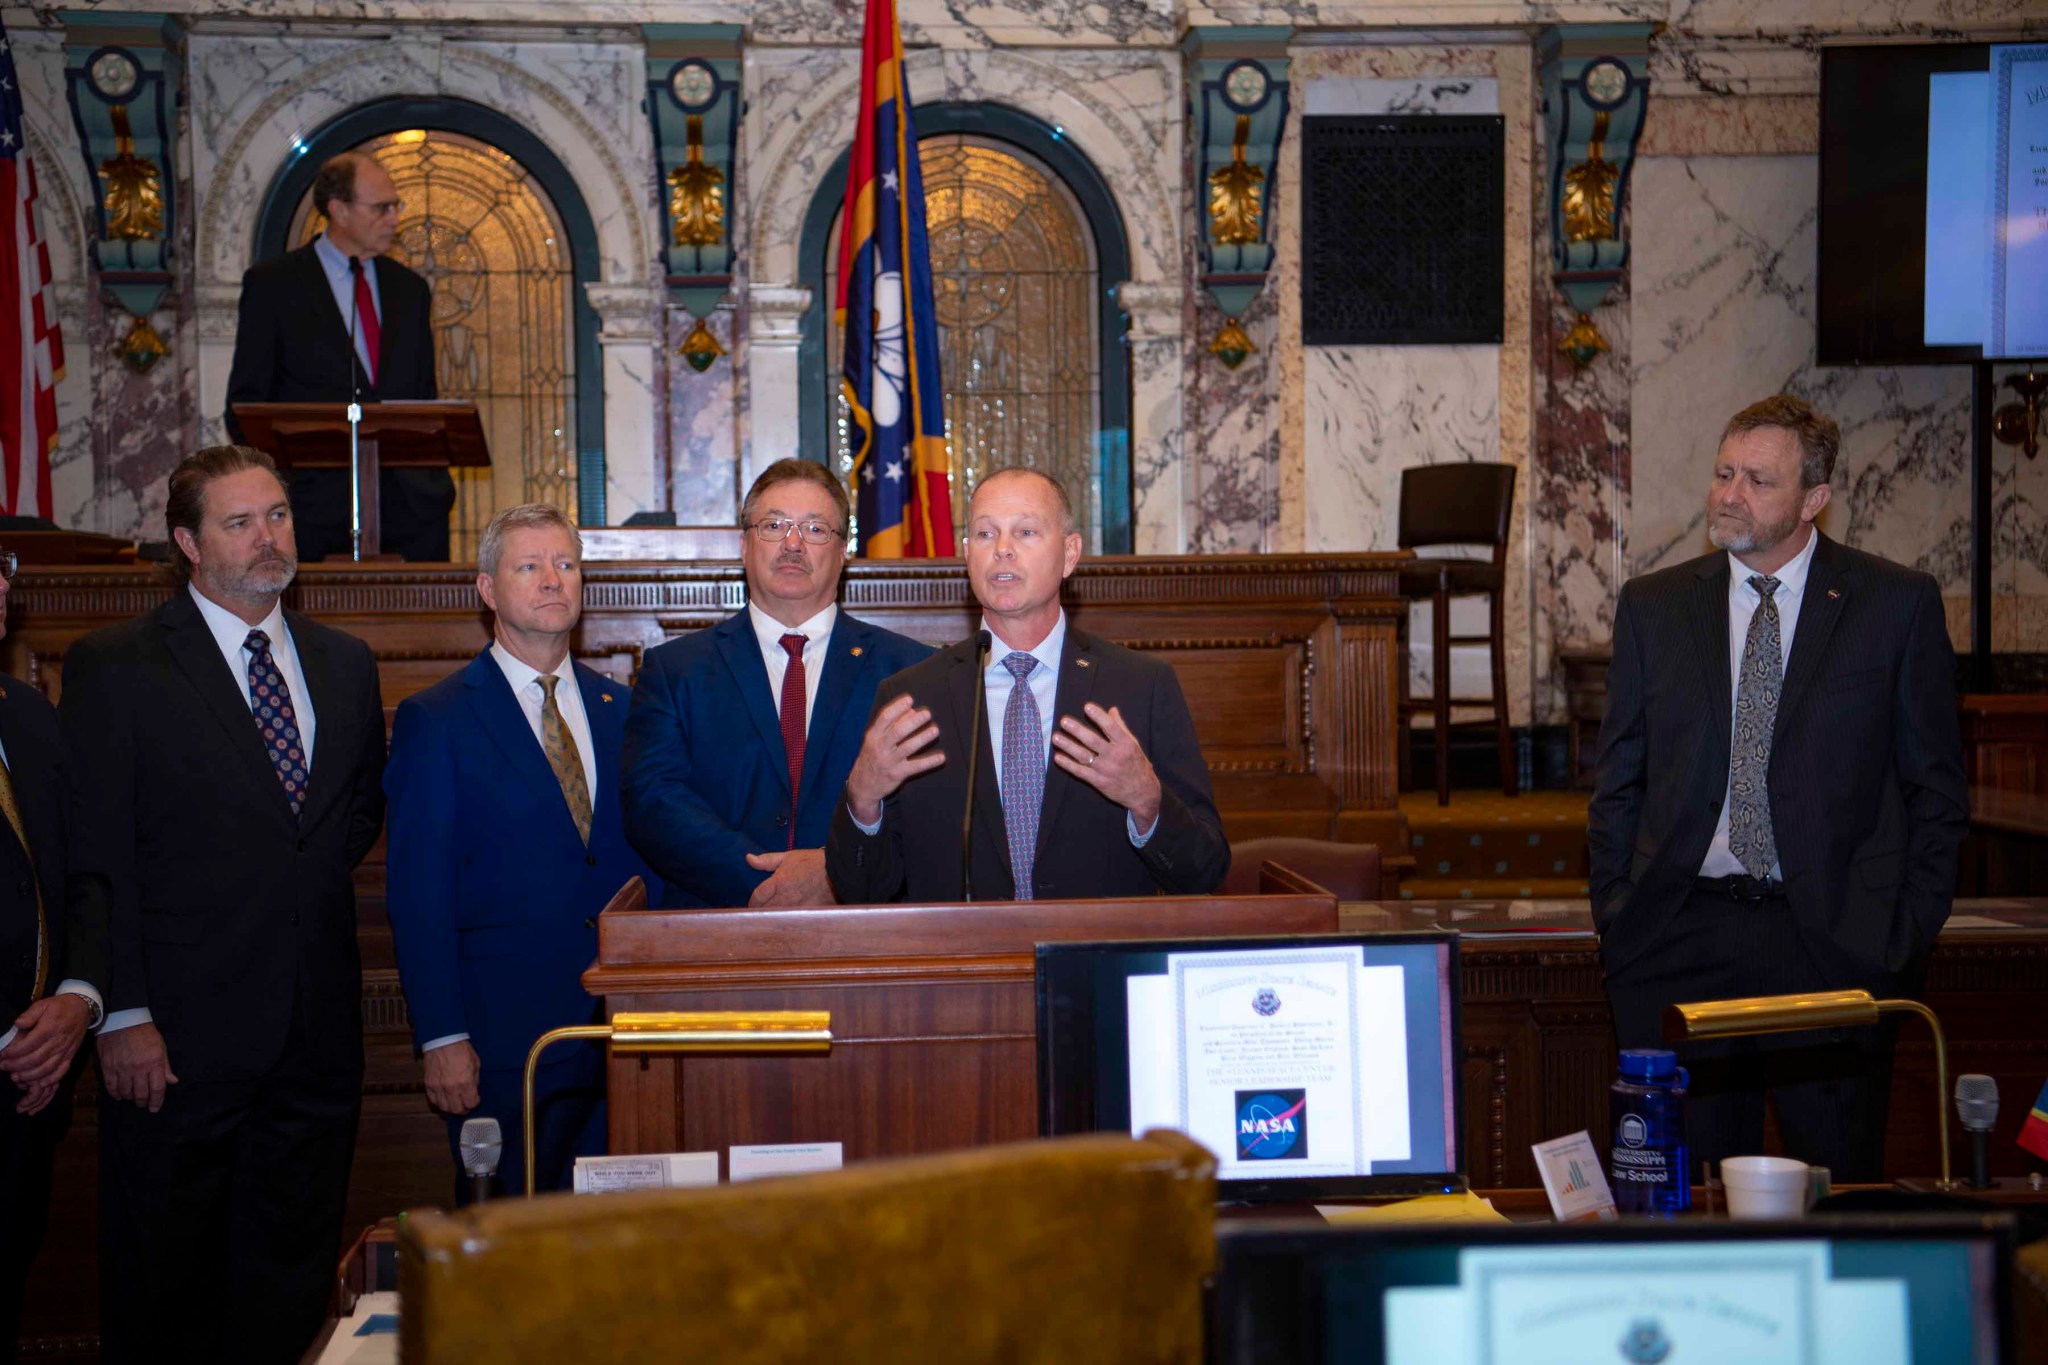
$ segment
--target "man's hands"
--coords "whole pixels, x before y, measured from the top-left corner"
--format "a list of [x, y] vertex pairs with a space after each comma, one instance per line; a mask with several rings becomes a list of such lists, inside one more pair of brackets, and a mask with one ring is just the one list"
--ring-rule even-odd
[[1161, 787], [1153, 767], [1116, 707], [1106, 710], [1091, 702], [1082, 709], [1094, 726], [1073, 717], [1063, 718], [1053, 735], [1054, 762], [1067, 773], [1084, 782], [1129, 812], [1141, 837], [1152, 828], [1161, 808]]
[[462, 1040], [430, 1049], [423, 1054], [424, 1081], [429, 1102], [434, 1110], [447, 1116], [456, 1116], [472, 1111], [480, 1102], [479, 1080], [480, 1061], [471, 1041]]
[[938, 737], [938, 728], [930, 723], [931, 711], [919, 708], [908, 694], [896, 697], [877, 714], [866, 733], [862, 748], [847, 781], [846, 794], [852, 814], [863, 825], [873, 825], [881, 819], [883, 800], [897, 790], [905, 780], [943, 765], [945, 757], [942, 751], [921, 752]]
[[36, 1001], [12, 1023], [18, 1033], [0, 1056], [0, 1068], [24, 1093], [15, 1111], [25, 1115], [37, 1113], [48, 1104], [69, 1068], [87, 1028], [90, 1013], [86, 1000], [75, 994], [59, 994]]
[[154, 1024], [146, 1022], [111, 1033], [102, 1033], [98, 1040], [99, 1062], [103, 1082], [112, 1099], [130, 1101], [154, 1114], [161, 1109], [167, 1085], [177, 1083], [178, 1077], [171, 1071], [163, 1038]]
[[816, 906], [833, 904], [835, 899], [825, 871], [824, 850], [819, 848], [782, 851], [745, 855], [748, 865], [758, 871], [769, 871], [772, 875], [755, 889], [749, 901], [750, 908], [766, 906]]

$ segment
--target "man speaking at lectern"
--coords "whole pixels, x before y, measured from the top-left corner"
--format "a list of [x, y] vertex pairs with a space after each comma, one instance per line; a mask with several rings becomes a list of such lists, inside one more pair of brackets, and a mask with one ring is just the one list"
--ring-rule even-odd
[[[976, 636], [886, 680], [827, 842], [826, 870], [840, 902], [1066, 899], [1208, 893], [1221, 883], [1230, 859], [1188, 706], [1170, 666], [1074, 629], [1060, 606], [1060, 589], [1083, 550], [1066, 493], [1055, 480], [1033, 469], [998, 470], [981, 481], [970, 506], [966, 563], [990, 645], [984, 658]], [[962, 834], [973, 750], [974, 799], [964, 887]]]
[[[311, 189], [316, 210], [327, 219], [326, 230], [310, 244], [249, 269], [243, 277], [236, 343], [228, 386], [226, 426], [234, 441], [243, 439], [233, 406], [246, 402], [370, 402], [438, 397], [429, 287], [419, 275], [383, 255], [393, 244], [403, 207], [392, 179], [372, 157], [352, 151], [323, 164]], [[446, 468], [384, 469], [379, 483], [383, 550], [409, 561], [446, 561], [449, 557], [448, 517], [454, 503], [454, 483]], [[301, 559], [314, 561], [351, 551], [350, 473], [343, 468], [293, 471], [287, 475]]]

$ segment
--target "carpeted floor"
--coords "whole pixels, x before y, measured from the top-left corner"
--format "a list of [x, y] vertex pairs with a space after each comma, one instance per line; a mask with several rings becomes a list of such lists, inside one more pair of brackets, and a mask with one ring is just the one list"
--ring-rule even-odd
[[1433, 791], [1402, 794], [1399, 805], [1411, 829], [1408, 853], [1416, 859], [1416, 872], [1403, 883], [1402, 896], [1411, 899], [1492, 899], [1580, 897], [1587, 895], [1587, 792], [1536, 791], [1509, 798], [1496, 791], [1453, 791], [1449, 807], [1438, 807]]

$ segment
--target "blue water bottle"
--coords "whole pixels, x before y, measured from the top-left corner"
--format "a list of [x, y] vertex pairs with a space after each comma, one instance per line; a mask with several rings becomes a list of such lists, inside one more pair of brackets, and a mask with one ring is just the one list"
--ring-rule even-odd
[[1629, 1049], [1619, 1053], [1619, 1076], [1610, 1089], [1612, 1140], [1610, 1152], [1610, 1182], [1618, 1213], [1672, 1216], [1689, 1210], [1689, 1153], [1684, 1124], [1687, 1075], [1671, 1050]]

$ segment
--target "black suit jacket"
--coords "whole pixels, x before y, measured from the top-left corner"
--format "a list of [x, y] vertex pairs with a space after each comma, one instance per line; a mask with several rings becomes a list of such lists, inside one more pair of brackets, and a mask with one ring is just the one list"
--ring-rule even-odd
[[[1158, 825], [1143, 849], [1131, 847], [1125, 810], [1049, 762], [1033, 869], [1034, 892], [1037, 899], [1115, 897], [1208, 893], [1222, 882], [1230, 857], [1187, 704], [1170, 665], [1080, 632], [1069, 621], [1055, 697], [1056, 718], [1081, 717], [1085, 703], [1117, 708], [1157, 771], [1163, 791]], [[837, 802], [826, 850], [827, 873], [841, 903], [955, 901], [962, 895], [960, 836], [970, 730], [985, 702], [974, 640], [969, 638], [885, 680], [877, 691], [875, 711], [905, 692], [931, 711], [947, 763], [908, 781], [885, 801], [882, 828], [870, 837], [854, 825], [843, 794]], [[1015, 890], [997, 775], [998, 731], [983, 733], [977, 765], [972, 854], [973, 893], [978, 900], [1013, 900]]]
[[74, 871], [101, 884], [111, 909], [111, 1013], [146, 1005], [167, 1043], [171, 1068], [183, 1080], [244, 1079], [265, 1073], [282, 1056], [297, 1016], [306, 1061], [328, 1073], [361, 1071], [360, 978], [352, 872], [382, 828], [385, 731], [375, 663], [364, 643], [293, 612], [285, 613], [313, 704], [316, 730], [306, 800], [295, 819], [239, 686], [190, 594], [182, 588], [155, 611], [80, 639], [66, 652], [61, 714], [81, 811]]
[[67, 832], [73, 821], [68, 805], [70, 794], [56, 710], [31, 684], [0, 675], [0, 746], [4, 746], [7, 771], [29, 840], [26, 850], [4, 818], [0, 818], [0, 1033], [27, 1006], [35, 972], [37, 945], [37, 889], [40, 885], [49, 941], [48, 992], [65, 979], [84, 980], [105, 994], [108, 984], [106, 901], [82, 889], [68, 879]]
[[[1937, 584], [1930, 576], [1820, 538], [1815, 548], [1781, 692], [1768, 778], [1772, 823], [1786, 891], [1803, 942], [1832, 985], [1883, 987], [1907, 974], [1928, 949], [1950, 910], [1968, 811], [1954, 684], [1954, 661]], [[1589, 834], [1593, 907], [1610, 975], [1654, 958], [1660, 935], [1700, 872], [1728, 788], [1732, 707], [1727, 554], [1719, 552], [1629, 582], [1620, 594]]]

